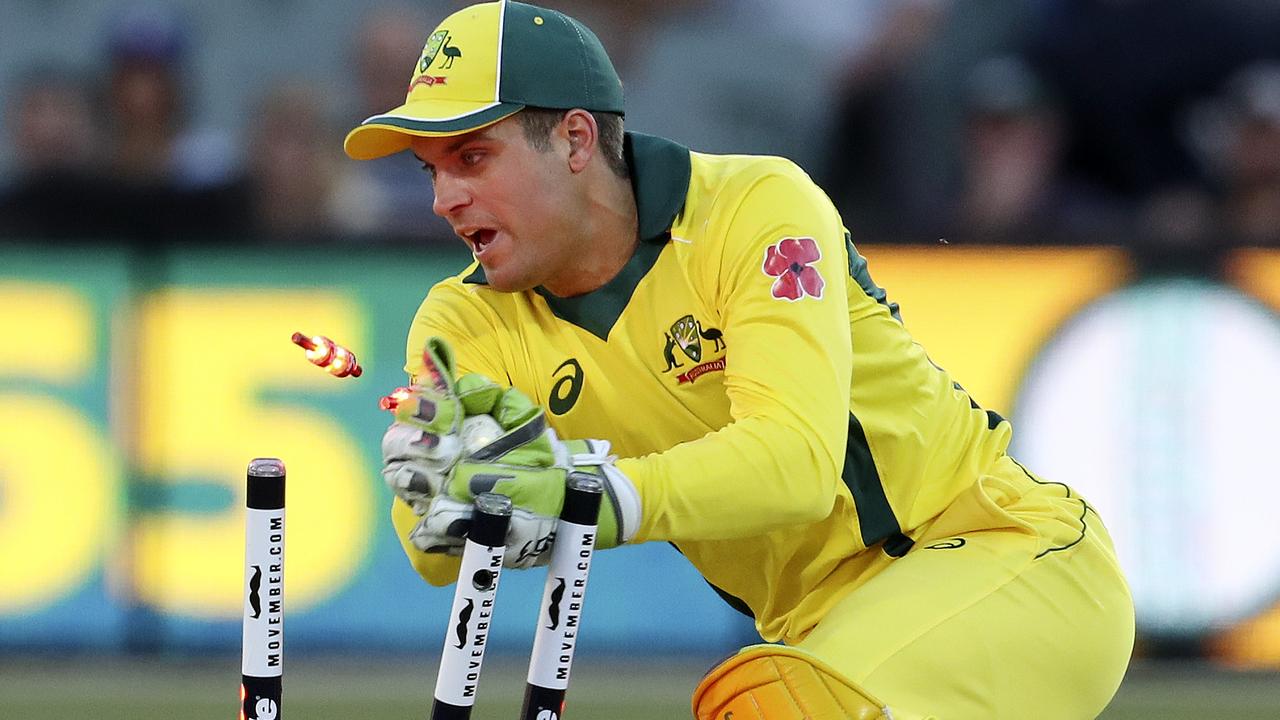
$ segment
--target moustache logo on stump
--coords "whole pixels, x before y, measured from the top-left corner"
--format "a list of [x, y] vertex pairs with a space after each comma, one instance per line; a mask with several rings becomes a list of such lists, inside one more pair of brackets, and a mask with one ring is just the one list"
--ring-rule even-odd
[[468, 598], [466, 606], [460, 610], [456, 627], [456, 632], [458, 639], [458, 644], [456, 647], [460, 649], [465, 646], [467, 639], [467, 627], [473, 612], [475, 603], [473, 599]]
[[550, 623], [546, 629], [555, 631], [559, 625], [560, 607], [566, 585], [565, 579], [557, 577], [559, 584], [552, 592], [550, 596], [550, 602], [548, 608], [548, 614]]
[[253, 610], [252, 619], [259, 619], [261, 615], [261, 603], [259, 591], [261, 586], [262, 572], [259, 565], [252, 566], [254, 571], [249, 583], [249, 594], [248, 601]]

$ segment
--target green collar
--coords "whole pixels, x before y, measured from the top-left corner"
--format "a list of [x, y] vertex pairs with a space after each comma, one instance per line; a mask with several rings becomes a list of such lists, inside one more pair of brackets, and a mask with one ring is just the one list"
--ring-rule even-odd
[[[605, 340], [642, 279], [652, 267], [670, 238], [669, 231], [683, 207], [691, 176], [691, 162], [688, 148], [663, 138], [637, 133], [626, 133], [624, 139], [624, 156], [627, 160], [637, 207], [638, 231], [641, 241], [632, 257], [616, 276], [597, 290], [570, 298], [559, 298], [539, 287], [535, 289], [545, 300], [555, 316], [580, 327]], [[477, 264], [476, 269], [464, 279], [465, 283], [488, 284], [482, 266]]]
[[627, 160], [637, 207], [639, 236], [643, 241], [664, 244], [669, 240], [668, 232], [682, 210], [691, 180], [691, 162], [688, 148], [666, 139], [639, 133], [624, 133], [624, 156]]

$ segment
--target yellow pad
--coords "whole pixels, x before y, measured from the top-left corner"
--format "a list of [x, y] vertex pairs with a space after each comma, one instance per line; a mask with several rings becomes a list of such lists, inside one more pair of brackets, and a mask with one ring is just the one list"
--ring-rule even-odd
[[779, 645], [754, 645], [744, 649], [716, 667], [704, 678], [695, 691], [692, 700], [694, 715], [699, 720], [891, 720], [893, 715], [882, 703], [808, 653]]

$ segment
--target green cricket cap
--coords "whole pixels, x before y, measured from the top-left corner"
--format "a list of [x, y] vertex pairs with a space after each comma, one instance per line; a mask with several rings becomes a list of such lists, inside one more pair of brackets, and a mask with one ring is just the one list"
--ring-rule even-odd
[[528, 106], [555, 109], [580, 108], [591, 111], [623, 113], [622, 84], [601, 42], [584, 24], [557, 11], [507, 0], [471, 5], [447, 17], [428, 37], [422, 53], [414, 66], [405, 103], [391, 110], [368, 118], [347, 135], [343, 147], [353, 159], [373, 159], [407, 149], [413, 136], [447, 136], [465, 133], [499, 121]]

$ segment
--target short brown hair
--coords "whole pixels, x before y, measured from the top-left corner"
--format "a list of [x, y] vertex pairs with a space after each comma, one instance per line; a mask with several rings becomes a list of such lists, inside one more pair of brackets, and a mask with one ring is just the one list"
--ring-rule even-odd
[[[589, 111], [597, 124], [599, 132], [599, 144], [610, 169], [621, 178], [630, 177], [623, 151], [623, 117], [616, 113]], [[542, 153], [551, 150], [550, 137], [551, 133], [568, 111], [533, 107], [528, 107], [516, 114], [522, 125], [524, 136], [531, 146]]]

